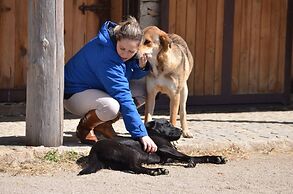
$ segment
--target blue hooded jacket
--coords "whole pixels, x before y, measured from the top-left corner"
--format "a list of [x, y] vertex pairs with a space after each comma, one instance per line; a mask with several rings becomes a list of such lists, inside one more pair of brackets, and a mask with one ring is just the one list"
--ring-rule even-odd
[[134, 79], [138, 79], [148, 74], [149, 68], [142, 70], [139, 67], [138, 59], [133, 58], [125, 62], [121, 59], [116, 50], [116, 41], [111, 39], [110, 33], [110, 29], [113, 29], [117, 25], [114, 23], [107, 20], [101, 28], [97, 36], [90, 41], [77, 53], [69, 60], [65, 66], [65, 87], [64, 94], [74, 94], [89, 89], [98, 89], [104, 91], [119, 102], [120, 106], [120, 111], [122, 115], [126, 129], [127, 129], [133, 138], [143, 137], [148, 135], [145, 127], [142, 121], [132, 98], [131, 92], [129, 88], [129, 80]]

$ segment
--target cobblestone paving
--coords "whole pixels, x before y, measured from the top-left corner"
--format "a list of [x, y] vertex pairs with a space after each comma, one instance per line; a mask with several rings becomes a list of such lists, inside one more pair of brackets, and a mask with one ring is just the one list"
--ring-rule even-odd
[[[204, 113], [188, 114], [187, 118], [189, 127], [194, 137], [189, 139], [185, 138], [181, 138], [176, 144], [177, 148], [189, 153], [201, 151], [212, 151], [234, 149], [239, 149], [246, 152], [266, 152], [275, 151], [282, 152], [293, 151], [293, 110], [285, 110], [283, 111], [260, 111], [225, 113]], [[20, 121], [2, 117], [0, 121], [0, 146], [11, 145], [11, 146], [15, 145], [20, 146], [25, 144], [25, 121], [20, 119]], [[89, 149], [89, 147], [78, 145], [74, 133], [79, 120], [77, 119], [64, 119], [64, 146], [69, 148], [73, 146], [76, 148]], [[121, 119], [113, 125], [116, 131], [122, 134], [128, 134]], [[168, 118], [167, 114], [166, 115], [156, 116], [153, 118]], [[177, 125], [180, 126], [178, 119]]]

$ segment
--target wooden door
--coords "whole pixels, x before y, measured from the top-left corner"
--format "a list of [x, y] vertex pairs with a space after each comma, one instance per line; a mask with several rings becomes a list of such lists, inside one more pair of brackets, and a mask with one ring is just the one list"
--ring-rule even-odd
[[[28, 62], [28, 9], [28, 0], [0, 0], [0, 102], [6, 102], [25, 101], [26, 93], [25, 94], [26, 84], [26, 69]], [[123, 0], [64, 0], [64, 14], [65, 62], [73, 55], [88, 41], [96, 35], [101, 24], [106, 20], [120, 21], [122, 17], [122, 10]]]
[[254, 94], [277, 93], [284, 93], [285, 61], [286, 29], [287, 5], [287, 0], [260, 0], [256, 1], [252, 0], [235, 0], [234, 34], [232, 74], [232, 94]]
[[224, 10], [224, 0], [184, 0], [180, 1], [176, 0], [169, 0], [169, 31], [181, 35], [187, 42], [194, 58], [194, 68], [188, 81], [189, 91], [189, 95], [192, 96], [220, 95], [222, 87], [221, 83], [222, 79], [221, 68], [222, 70], [222, 58], [223, 36]]
[[27, 35], [28, 37], [27, 16], [27, 0], [16, 1], [14, 0], [0, 0], [0, 89], [8, 89], [10, 88], [21, 89], [25, 88], [26, 78], [26, 68], [28, 61], [28, 54], [27, 52], [28, 42]]
[[292, 0], [178, 0], [168, 0], [169, 11], [168, 16], [168, 31], [179, 34], [186, 40], [193, 55], [195, 64], [192, 72], [188, 81], [189, 95], [189, 104], [220, 104], [243, 103], [271, 103], [275, 102], [288, 103], [289, 97], [290, 67], [290, 59], [292, 52], [289, 48], [292, 44], [292, 13]]
[[64, 0], [65, 17], [65, 46], [66, 50], [65, 57], [65, 62], [67, 62], [69, 58], [77, 52], [82, 46], [96, 35], [101, 25], [105, 20], [110, 18], [110, 1], [104, 0]]

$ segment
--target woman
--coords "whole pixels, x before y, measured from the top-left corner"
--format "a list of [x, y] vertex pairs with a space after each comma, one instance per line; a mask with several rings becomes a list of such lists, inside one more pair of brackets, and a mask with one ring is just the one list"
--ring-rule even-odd
[[[112, 123], [119, 119], [119, 112], [121, 113], [126, 128], [134, 139], [139, 139], [147, 152], [155, 152], [158, 148], [149, 136], [137, 110], [135, 103], [141, 104], [138, 99], [134, 100], [132, 95], [138, 91], [131, 91], [130, 86], [130, 80], [139, 79], [148, 74], [149, 70], [149, 65], [145, 56], [137, 60], [135, 56], [142, 37], [142, 31], [138, 23], [135, 18], [129, 17], [126, 21], [122, 22], [118, 25], [109, 21], [105, 22], [101, 28], [97, 36], [85, 45], [76, 55], [71, 58], [65, 66], [65, 77], [64, 106], [71, 113], [82, 116], [76, 131], [77, 136], [82, 143], [92, 143], [97, 141], [97, 137], [94, 135], [94, 131], [100, 131], [107, 137], [113, 137], [115, 133], [112, 127]], [[144, 87], [135, 87], [140, 89], [140, 93], [144, 91]]]

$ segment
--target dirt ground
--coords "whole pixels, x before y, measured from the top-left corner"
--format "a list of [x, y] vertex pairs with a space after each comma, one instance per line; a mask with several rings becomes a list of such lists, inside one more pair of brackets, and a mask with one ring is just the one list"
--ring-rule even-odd
[[[35, 166], [27, 165], [27, 171], [12, 171], [5, 172], [0, 170], [0, 193], [6, 194], [13, 193], [67, 193], [165, 193], [262, 193], [292, 193], [293, 189], [293, 153], [270, 153], [268, 154], [252, 154], [248, 155], [244, 158], [234, 159], [223, 165], [205, 164], [200, 164], [193, 168], [185, 168], [181, 165], [173, 165], [163, 166], [169, 170], [169, 175], [165, 175], [154, 177], [146, 175], [139, 175], [123, 172], [108, 170], [102, 170], [94, 174], [79, 176], [77, 174], [80, 168], [77, 164], [68, 162], [67, 164], [55, 162], [48, 163], [49, 168], [38, 169], [38, 162]], [[26, 169], [24, 164], [21, 169]], [[34, 169], [37, 169], [33, 175]]]
[[[292, 124], [293, 107], [288, 110], [256, 111], [254, 109], [247, 112], [231, 113], [211, 113], [189, 114], [188, 119], [190, 127], [196, 135], [192, 140], [182, 139], [178, 143], [179, 150], [191, 155], [213, 154], [225, 156], [228, 160], [227, 164], [222, 165], [206, 164], [199, 164], [194, 168], [185, 168], [181, 164], [161, 166], [169, 170], [169, 174], [155, 177], [151, 176], [110, 170], [102, 170], [91, 175], [77, 176], [81, 168], [76, 162], [79, 158], [88, 154], [90, 147], [77, 144], [74, 134], [79, 119], [68, 119], [64, 120], [65, 131], [64, 136], [64, 146], [57, 148], [48, 148], [40, 146], [34, 147], [25, 147], [25, 122], [23, 114], [20, 118], [2, 116], [0, 111], [0, 194], [21, 193], [28, 194], [41, 193], [45, 194], [92, 193], [143, 193], [177, 193], [281, 193], [293, 193], [293, 175]], [[192, 145], [197, 151], [188, 152], [185, 145]], [[255, 147], [257, 143], [259, 149], [242, 149]], [[216, 145], [214, 146], [201, 147], [201, 145]], [[217, 145], [224, 145], [223, 149]], [[230, 141], [235, 143], [230, 146]], [[7, 110], [1, 112], [7, 114]], [[243, 142], [245, 146], [241, 148]]]

